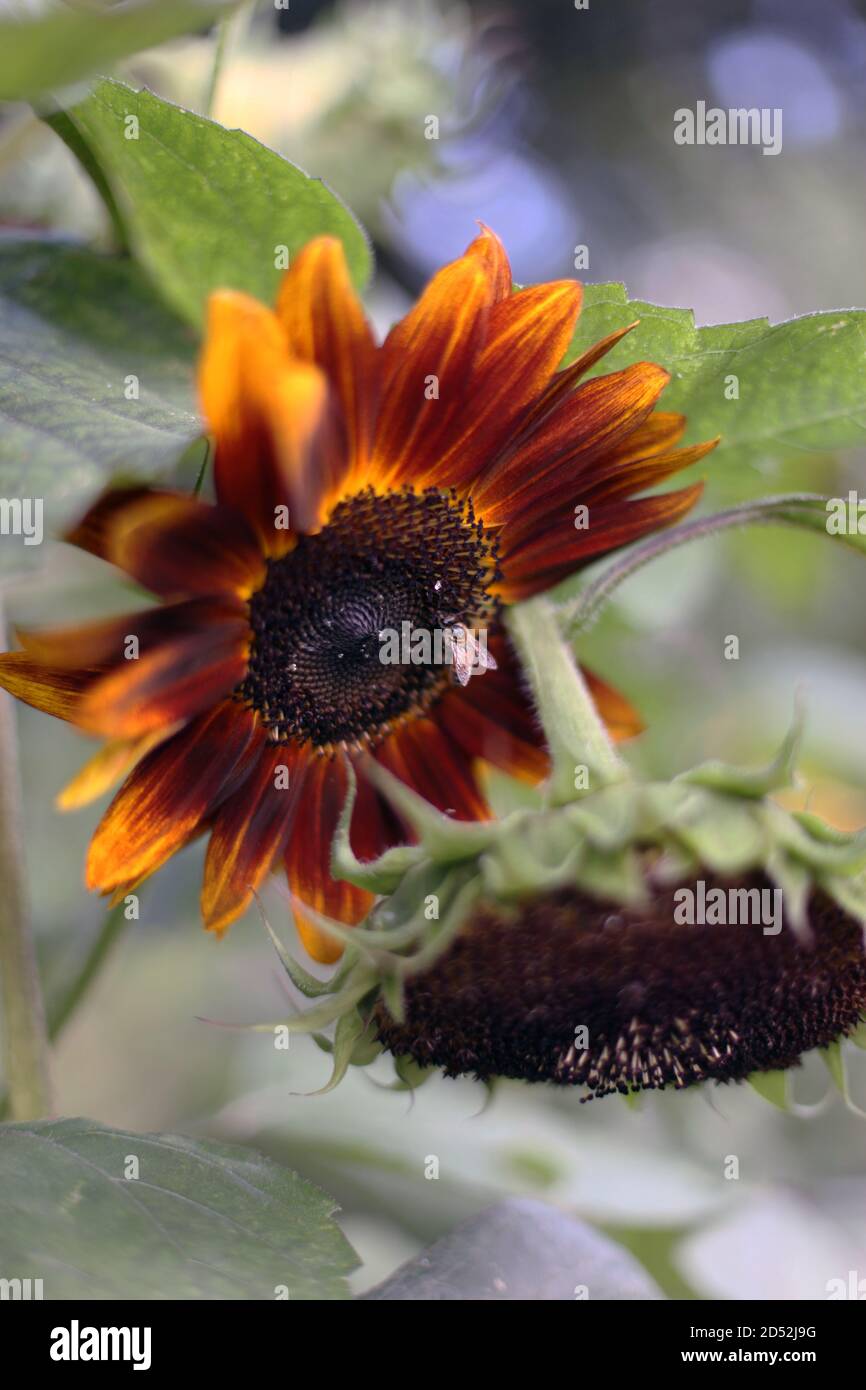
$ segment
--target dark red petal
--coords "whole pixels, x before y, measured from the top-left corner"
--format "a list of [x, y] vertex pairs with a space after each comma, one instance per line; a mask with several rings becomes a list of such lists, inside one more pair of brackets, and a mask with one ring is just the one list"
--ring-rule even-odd
[[535, 782], [547, 775], [549, 764], [545, 743], [519, 664], [505, 634], [492, 632], [488, 637], [488, 650], [498, 666], [475, 676], [462, 688], [455, 686], [445, 694], [433, 712], [436, 721], [449, 743], [457, 745], [469, 759], [482, 758], [509, 773]]
[[258, 752], [255, 767], [240, 789], [222, 805], [216, 816], [207, 851], [201, 900], [201, 910], [206, 929], [221, 933], [247, 908], [255, 892], [285, 848], [304, 777], [297, 746], [268, 742]]
[[[338, 755], [333, 757], [314, 757], [308, 762], [300, 794], [300, 801], [285, 856], [286, 873], [290, 889], [297, 898], [320, 914], [345, 924], [353, 925], [365, 916], [373, 901], [373, 895], [344, 882], [333, 879], [330, 872], [331, 847], [336, 826], [346, 798], [347, 776], [344, 758]], [[342, 953], [342, 944], [323, 929], [295, 903], [294, 914], [299, 933], [306, 949], [314, 959], [324, 963], [334, 962]]]
[[83, 729], [109, 737], [133, 737], [192, 717], [216, 703], [240, 684], [246, 672], [250, 633], [246, 618], [237, 617], [201, 631], [165, 642], [137, 660], [130, 660], [93, 683], [81, 705], [77, 719]]
[[107, 893], [125, 884], [134, 883], [151, 874], [195, 835], [233, 783], [254, 732], [254, 717], [237, 702], [227, 701], [201, 716], [149, 754], [134, 769], [110, 805], [94, 835], [87, 859], [86, 886]]
[[240, 603], [227, 599], [197, 598], [80, 625], [36, 630], [16, 629], [16, 635], [25, 651], [34, 659], [51, 666], [75, 668], [105, 668], [125, 665], [131, 636], [137, 638], [139, 656], [148, 655], [165, 642], [198, 633], [242, 618], [245, 610]]
[[342, 244], [336, 237], [321, 236], [306, 244], [283, 278], [275, 311], [286, 332], [290, 354], [299, 360], [314, 363], [325, 371], [335, 389], [347, 427], [350, 465], [355, 482], [361, 482], [369, 454], [377, 393], [377, 351], [373, 334], [350, 278]]
[[432, 718], [415, 718], [373, 750], [375, 759], [439, 810], [460, 820], [481, 820], [489, 817], [490, 811], [475, 778], [470, 760], [459, 745], [451, 741]]
[[576, 530], [570, 515], [559, 521], [552, 532], [537, 534], [504, 556], [502, 564], [504, 577], [497, 589], [505, 602], [516, 602], [552, 587], [597, 556], [627, 545], [648, 532], [674, 524], [695, 505], [703, 489], [702, 483], [687, 488], [655, 496], [603, 504], [591, 508], [588, 529]]
[[0, 653], [0, 686], [16, 698], [39, 710], [72, 722], [76, 722], [83, 696], [100, 673], [84, 669], [75, 670], [50, 666], [35, 660], [26, 652]]
[[652, 363], [638, 363], [620, 372], [593, 378], [566, 397], [522, 445], [501, 462], [495, 463], [470, 491], [476, 511], [489, 526], [505, 523], [528, 498], [538, 495], [539, 484], [556, 469], [572, 477], [619, 443], [647, 418], [669, 378], [668, 372]]
[[115, 526], [113, 549], [118, 563], [151, 591], [167, 598], [189, 595], [234, 594], [246, 598], [264, 581], [265, 563], [261, 545], [249, 524], [239, 512], [223, 506], [214, 506], [181, 497], [170, 513], [151, 517], [147, 499], [127, 507]]
[[565, 469], [550, 476], [546, 485], [527, 497], [525, 506], [501, 530], [499, 540], [501, 549], [506, 553], [515, 550], [525, 541], [544, 534], [550, 534], [565, 516], [574, 516], [576, 505], [587, 506], [591, 522], [601, 503], [608, 504], [630, 494], [645, 492], [703, 458], [715, 448], [719, 441], [715, 439], [665, 454], [639, 459], [629, 463], [601, 461], [595, 468], [579, 474], [576, 479], [568, 477]]
[[396, 486], [408, 479], [424, 486], [460, 415], [466, 408], [466, 385], [485, 340], [492, 298], [490, 277], [476, 257], [465, 256], [439, 271], [408, 315], [393, 328], [381, 350], [382, 400], [376, 431], [373, 467], [383, 486]]
[[593, 344], [571, 363], [554, 374], [521, 425], [521, 440], [530, 432], [568, 395], [591, 368], [618, 344], [624, 336], [639, 325], [637, 320]]
[[491, 311], [484, 347], [463, 390], [463, 410], [456, 429], [451, 430], [446, 448], [424, 476], [425, 483], [441, 487], [468, 487], [507, 444], [546, 388], [570, 341], [580, 307], [582, 291], [577, 281], [559, 281], [526, 288], [495, 304]]

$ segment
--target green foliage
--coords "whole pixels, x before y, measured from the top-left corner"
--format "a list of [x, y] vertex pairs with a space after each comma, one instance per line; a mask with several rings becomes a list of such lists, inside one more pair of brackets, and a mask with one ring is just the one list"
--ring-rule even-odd
[[190, 32], [201, 31], [234, 8], [234, 0], [157, 0], [138, 0], [122, 5], [76, 6], [51, 3], [27, 17], [4, 15], [0, 22], [0, 101], [27, 99], [79, 80], [132, 53]]
[[137, 92], [121, 82], [101, 81], [90, 96], [68, 113], [99, 163], [128, 229], [132, 246], [168, 302], [195, 326], [201, 325], [208, 293], [222, 286], [248, 292], [266, 303], [273, 302], [282, 272], [278, 249], [285, 246], [290, 257], [315, 235], [328, 233], [342, 240], [355, 282], [360, 285], [368, 278], [371, 263], [367, 239], [353, 216], [320, 179], [313, 178], [240, 130], [231, 131], [144, 91]]
[[273, 1299], [282, 1285], [292, 1301], [347, 1298], [346, 1276], [359, 1262], [333, 1219], [335, 1203], [311, 1183], [249, 1150], [171, 1135], [125, 1133], [80, 1118], [9, 1126], [0, 1129], [0, 1266], [7, 1277], [43, 1279], [46, 1299]]
[[[32, 241], [0, 244], [0, 495], [45, 498], [47, 535], [84, 506], [88, 497], [120, 472], [151, 479], [163, 475], [200, 431], [193, 389], [194, 336], [155, 301], [141, 272], [130, 262], [111, 259], [67, 244]], [[3, 558], [22, 557], [21, 549], [4, 540]], [[137, 377], [139, 399], [128, 399], [127, 378]]]
[[[772, 326], [764, 319], [696, 328], [691, 310], [661, 307], [629, 299], [623, 284], [586, 285], [583, 308], [566, 362], [571, 360], [600, 338], [639, 319], [640, 323], [594, 368], [594, 375], [614, 370], [640, 359], [662, 363], [673, 376], [662, 398], [662, 408], [687, 414], [690, 440], [722, 436], [718, 452], [699, 467], [717, 479], [729, 467], [725, 458], [736, 453], [737, 462], [753, 465], [808, 452], [819, 453], [862, 445], [866, 414], [866, 310], [842, 310], [809, 314]], [[736, 376], [738, 398], [725, 398], [735, 388], [725, 379]]]

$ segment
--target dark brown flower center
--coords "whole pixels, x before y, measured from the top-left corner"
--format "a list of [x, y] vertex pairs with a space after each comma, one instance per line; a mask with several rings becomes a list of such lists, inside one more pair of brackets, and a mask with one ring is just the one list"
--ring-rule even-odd
[[[605, 907], [571, 889], [530, 902], [513, 916], [492, 907], [477, 910], [452, 947], [427, 974], [409, 981], [405, 1024], [397, 1024], [379, 1005], [379, 1037], [391, 1051], [455, 1075], [500, 1076], [586, 1086], [592, 1095], [741, 1079], [755, 1072], [795, 1066], [803, 1053], [852, 1033], [866, 1007], [866, 963], [862, 929], [822, 895], [811, 904], [812, 944], [800, 940], [786, 921], [778, 934], [766, 934], [762, 925], [681, 925], [675, 922], [673, 889], [660, 894], [642, 911]], [[773, 891], [767, 881], [755, 878], [744, 887]]]
[[321, 533], [301, 536], [292, 552], [269, 563], [265, 584], [250, 600], [250, 618], [254, 636], [247, 676], [237, 695], [258, 710], [273, 739], [307, 741], [325, 750], [338, 745], [364, 745], [378, 740], [405, 717], [424, 712], [453, 679], [447, 635], [454, 620], [471, 628], [485, 628], [496, 616], [496, 602], [488, 591], [497, 574], [495, 547], [468, 503], [434, 489], [418, 493], [410, 489], [379, 495], [369, 488], [338, 504]]

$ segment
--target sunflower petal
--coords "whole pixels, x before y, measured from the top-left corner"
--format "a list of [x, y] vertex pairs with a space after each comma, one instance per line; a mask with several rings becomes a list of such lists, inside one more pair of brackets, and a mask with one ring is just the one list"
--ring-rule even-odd
[[[286, 335], [276, 316], [246, 295], [225, 291], [210, 296], [207, 338], [200, 368], [200, 387], [203, 409], [216, 441], [215, 480], [218, 500], [247, 516], [268, 554], [282, 554], [291, 546], [291, 531], [313, 530], [319, 523], [322, 503], [345, 469], [346, 457], [339, 443], [326, 375], [319, 367], [289, 357]], [[288, 507], [289, 528], [283, 525]]]
[[464, 404], [471, 402], [432, 467], [425, 473], [424, 482], [440, 487], [467, 487], [512, 438], [549, 382], [569, 343], [580, 308], [582, 289], [576, 281], [559, 281], [526, 288], [495, 304], [490, 314], [485, 344], [463, 393]]
[[600, 554], [611, 552], [638, 539], [650, 531], [674, 524], [695, 505], [703, 490], [703, 484], [696, 484], [687, 488], [649, 497], [604, 503], [591, 508], [588, 529], [575, 530], [570, 514], [559, 521], [553, 531], [537, 533], [503, 556], [504, 579], [498, 587], [499, 594], [507, 602], [517, 602], [552, 587]]
[[250, 636], [245, 618], [237, 617], [210, 628], [162, 643], [152, 651], [109, 672], [91, 686], [78, 711], [77, 721], [83, 729], [109, 737], [134, 737], [189, 718], [218, 702], [241, 682], [245, 674]]
[[525, 686], [521, 671], [508, 639], [501, 633], [488, 634], [488, 650], [498, 664], [472, 680], [463, 688], [454, 687], [445, 694], [434, 711], [435, 720], [449, 743], [458, 747], [468, 759], [482, 758], [508, 773], [536, 783], [549, 772], [549, 761], [542, 733]]
[[[373, 895], [346, 882], [333, 879], [330, 870], [331, 845], [346, 795], [347, 775], [343, 759], [317, 757], [308, 764], [301, 792], [300, 814], [296, 817], [285, 855], [285, 864], [288, 882], [293, 894], [317, 913], [343, 923], [354, 925], [366, 915], [373, 901]], [[342, 944], [328, 934], [296, 904], [295, 919], [299, 934], [308, 953], [317, 961], [330, 964], [342, 954]]]
[[300, 361], [315, 364], [327, 374], [336, 392], [346, 422], [353, 484], [362, 483], [370, 448], [376, 399], [376, 342], [349, 274], [342, 243], [336, 237], [322, 236], [313, 240], [301, 251], [283, 278], [276, 306], [277, 315], [286, 333], [291, 354]]
[[415, 718], [372, 751], [376, 760], [440, 811], [461, 820], [473, 821], [487, 819], [490, 811], [472, 770], [471, 761], [457, 744], [450, 742], [446, 734], [432, 718]]
[[601, 465], [571, 478], [567, 472], [557, 473], [520, 513], [503, 528], [500, 534], [500, 544], [505, 550], [518, 548], [522, 542], [538, 535], [551, 532], [564, 515], [573, 516], [576, 504], [588, 507], [590, 525], [600, 503], [607, 504], [625, 496], [646, 491], [705, 457], [718, 445], [718, 438], [664, 454], [636, 459], [627, 463], [605, 460]]
[[597, 709], [603, 720], [611, 737], [618, 742], [634, 737], [643, 732], [645, 726], [639, 714], [624, 696], [585, 666], [581, 666], [581, 672]]
[[489, 282], [493, 303], [510, 297], [513, 287], [513, 278], [510, 263], [502, 241], [485, 223], [479, 222], [481, 231], [466, 250], [465, 257], [476, 260], [484, 270]]
[[670, 376], [663, 368], [651, 363], [638, 363], [621, 371], [593, 378], [567, 396], [524, 443], [502, 461], [495, 463], [471, 490], [473, 504], [487, 525], [503, 524], [530, 497], [539, 498], [539, 485], [553, 472], [573, 476], [624, 439], [648, 417]]
[[572, 391], [586, 373], [620, 342], [622, 338], [638, 326], [639, 320], [609, 334], [586, 350], [568, 366], [555, 373], [522, 424], [521, 437], [533, 430], [544, 417]]
[[16, 635], [23, 649], [33, 658], [50, 666], [93, 669], [99, 675], [99, 669], [125, 665], [131, 637], [135, 638], [139, 655], [148, 654], [167, 641], [195, 634], [230, 620], [238, 621], [244, 613], [243, 607], [229, 599], [197, 598], [84, 624], [36, 630], [16, 629]]
[[16, 698], [38, 710], [69, 721], [76, 722], [83, 697], [100, 672], [86, 669], [69, 669], [47, 665], [34, 659], [26, 652], [0, 653], [0, 686]]
[[104, 745], [79, 771], [56, 797], [55, 804], [59, 810], [68, 811], [80, 808], [91, 803], [124, 778], [146, 754], [177, 731], [177, 726], [170, 726], [135, 738], [115, 740]]
[[492, 299], [490, 276], [477, 257], [467, 255], [438, 271], [409, 315], [393, 328], [382, 348], [382, 403], [376, 431], [374, 471], [384, 484], [393, 486], [408, 478], [423, 486], [465, 405], [465, 387], [485, 340]]
[[126, 507], [115, 522], [112, 538], [112, 559], [151, 591], [167, 599], [188, 595], [236, 594], [245, 598], [264, 581], [265, 560], [255, 534], [241, 513], [220, 505], [212, 506], [187, 497], [177, 497], [170, 508], [161, 497], [155, 504], [148, 497]]
[[201, 899], [202, 915], [206, 929], [221, 934], [246, 910], [256, 890], [284, 849], [296, 809], [303, 772], [297, 772], [298, 752], [292, 745], [267, 742], [259, 754], [256, 766], [239, 791], [225, 802], [217, 814], [207, 850]]
[[233, 784], [255, 729], [253, 716], [236, 702], [228, 701], [207, 712], [146, 756], [131, 773], [107, 810], [94, 835], [87, 858], [86, 879], [87, 887], [107, 893], [150, 875], [193, 837]]

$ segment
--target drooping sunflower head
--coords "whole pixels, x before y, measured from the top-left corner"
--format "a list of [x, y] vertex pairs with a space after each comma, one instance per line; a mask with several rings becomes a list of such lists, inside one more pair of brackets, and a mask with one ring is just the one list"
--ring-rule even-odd
[[[576, 887], [533, 895], [519, 904], [479, 903], [446, 954], [426, 973], [407, 979], [403, 1015], [397, 1021], [383, 1003], [376, 1014], [376, 1035], [393, 1055], [410, 1057], [417, 1065], [485, 1079], [504, 1077], [582, 1087], [588, 1096], [690, 1086], [711, 1080], [729, 1082], [798, 1065], [804, 1053], [828, 1047], [856, 1031], [866, 1010], [866, 960], [862, 926], [831, 899], [817, 891], [810, 910], [808, 938], [796, 932], [780, 911], [777, 935], [771, 909], [779, 887], [759, 873], [723, 881], [702, 868], [698, 876], [661, 888], [649, 881], [644, 906], [595, 899]], [[692, 900], [711, 909], [684, 923], [678, 908]]]
[[[556, 764], [582, 766], [591, 776], [561, 789], [547, 804], [462, 831], [381, 772], [385, 792], [414, 824], [418, 844], [361, 864], [348, 836], [351, 794], [335, 845], [334, 871], [383, 894], [364, 925], [352, 932], [350, 951], [328, 994], [290, 1026], [308, 1032], [337, 1017], [335, 1077], [351, 1062], [366, 1066], [383, 1047], [394, 1056], [400, 1077], [416, 1081], [436, 1069], [489, 1081], [503, 1077], [577, 1087], [585, 1097], [742, 1080], [796, 1066], [811, 1049], [831, 1049], [861, 1030], [866, 1007], [866, 834], [839, 833], [808, 815], [790, 815], [770, 795], [793, 776], [796, 730], [768, 768], [752, 772], [711, 762], [668, 783], [636, 780], [606, 744], [585, 686], [560, 640], [553, 614], [533, 605], [516, 620]], [[310, 981], [283, 955], [291, 976], [303, 992]], [[548, 696], [539, 674], [541, 654], [548, 662]]]
[[[560, 369], [580, 309], [581, 287], [567, 280], [515, 291], [499, 239], [484, 228], [464, 255], [441, 271], [379, 347], [353, 290], [339, 241], [323, 237], [306, 247], [285, 276], [275, 310], [232, 290], [213, 295], [200, 373], [202, 411], [215, 443], [213, 504], [166, 490], [114, 489], [96, 502], [68, 539], [119, 566], [163, 601], [160, 607], [79, 628], [19, 633], [22, 650], [0, 657], [0, 682], [19, 697], [108, 741], [63, 796], [63, 805], [78, 805], [125, 777], [94, 837], [86, 868], [89, 886], [113, 896], [125, 893], [198, 835], [210, 834], [201, 906], [206, 927], [221, 932], [243, 911], [267, 872], [281, 865], [289, 877], [306, 946], [318, 959], [332, 960], [341, 948], [315, 925], [315, 911], [352, 924], [370, 910], [371, 893], [330, 875], [330, 846], [352, 767], [359, 788], [350, 838], [363, 860], [406, 840], [412, 829], [382, 796], [370, 771], [382, 766], [442, 812], [467, 823], [489, 814], [474, 769], [481, 758], [536, 781], [547, 773], [547, 752], [501, 619], [507, 606], [551, 587], [592, 559], [676, 520], [695, 503], [700, 486], [648, 496], [645, 491], [704, 455], [713, 443], [677, 448], [686, 421], [654, 408], [669, 374], [650, 362], [587, 378], [620, 331]], [[587, 676], [608, 726], [620, 737], [640, 727], [629, 705], [599, 679]]]

